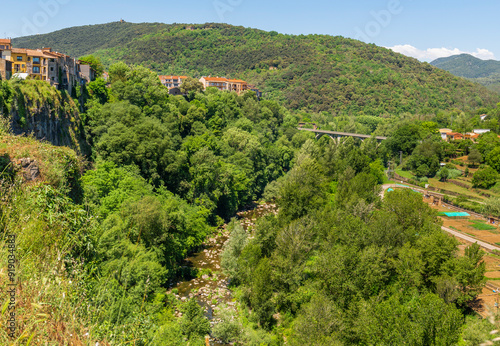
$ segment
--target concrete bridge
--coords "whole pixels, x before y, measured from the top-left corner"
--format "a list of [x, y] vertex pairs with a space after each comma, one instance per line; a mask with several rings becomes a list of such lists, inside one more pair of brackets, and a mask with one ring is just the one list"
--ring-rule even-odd
[[[359, 134], [351, 133], [341, 132], [322, 130], [314, 129], [300, 128], [299, 126], [298, 130], [312, 132], [316, 134], [316, 138], [319, 139], [322, 135], [327, 135], [333, 139], [336, 139], [344, 137], [352, 137], [361, 139], [362, 141], [364, 140], [373, 137], [370, 135]], [[378, 141], [386, 140], [387, 138], [388, 137], [377, 136], [376, 139]]]

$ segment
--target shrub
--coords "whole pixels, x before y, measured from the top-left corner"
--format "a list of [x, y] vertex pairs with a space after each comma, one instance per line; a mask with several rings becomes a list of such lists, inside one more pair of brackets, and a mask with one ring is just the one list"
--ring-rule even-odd
[[491, 187], [497, 183], [498, 175], [498, 173], [493, 168], [489, 167], [488, 168], [480, 170], [477, 171], [474, 175], [472, 180], [473, 186], [473, 187], [477, 187], [487, 189]]

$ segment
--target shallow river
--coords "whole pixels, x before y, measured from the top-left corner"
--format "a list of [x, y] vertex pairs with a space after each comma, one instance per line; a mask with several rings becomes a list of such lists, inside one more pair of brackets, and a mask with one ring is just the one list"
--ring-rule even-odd
[[[235, 306], [231, 292], [228, 287], [228, 279], [223, 275], [221, 267], [220, 258], [225, 242], [230, 238], [225, 224], [219, 231], [217, 235], [207, 239], [203, 244], [199, 252], [193, 254], [185, 260], [184, 267], [184, 272], [198, 272], [198, 276], [175, 283], [170, 291], [176, 294], [177, 299], [184, 301], [190, 298], [195, 297], [200, 305], [205, 308], [205, 315], [213, 323], [215, 308], [221, 304], [226, 304], [229, 306]], [[277, 207], [273, 204], [263, 204], [251, 209], [239, 212], [236, 217], [246, 231], [253, 227], [258, 218], [269, 213], [276, 213]], [[211, 345], [223, 345], [219, 343], [211, 342]]]

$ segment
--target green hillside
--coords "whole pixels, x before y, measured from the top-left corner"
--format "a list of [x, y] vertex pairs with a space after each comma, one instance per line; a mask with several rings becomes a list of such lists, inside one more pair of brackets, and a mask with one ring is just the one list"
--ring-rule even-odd
[[267, 98], [277, 100], [291, 108], [314, 112], [325, 111], [333, 115], [346, 114], [364, 114], [382, 116], [406, 113], [430, 114], [443, 109], [458, 108], [466, 110], [492, 106], [500, 100], [499, 96], [486, 89], [429, 65], [393, 52], [387, 49], [338, 36], [318, 35], [289, 35], [221, 24], [185, 25], [111, 23], [66, 29], [50, 34], [19, 38], [14, 41], [15, 46], [32, 48], [46, 46], [75, 55], [95, 54], [101, 58], [107, 66], [119, 60], [131, 64], [141, 64], [161, 74], [183, 74], [199, 77], [203, 75], [214, 75], [243, 78], [261, 88]]
[[493, 74], [500, 74], [500, 61], [490, 60], [482, 60], [471, 55], [467, 54], [462, 54], [449, 57], [441, 58], [434, 60], [431, 65], [448, 71], [457, 76], [468, 78], [482, 78], [491, 76]]
[[500, 92], [500, 61], [492, 60], [482, 60], [468, 54], [462, 54], [449, 57], [436, 59], [430, 64], [434, 66], [447, 71], [457, 76], [466, 78], [483, 85], [495, 91]]

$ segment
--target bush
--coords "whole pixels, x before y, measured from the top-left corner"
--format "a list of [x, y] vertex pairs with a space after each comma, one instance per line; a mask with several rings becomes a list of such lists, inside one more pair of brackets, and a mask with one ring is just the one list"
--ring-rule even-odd
[[491, 191], [496, 193], [500, 193], [500, 182], [497, 182], [495, 185], [490, 188]]
[[493, 168], [489, 167], [485, 169], [479, 170], [474, 174], [473, 179], [472, 178], [473, 187], [477, 187], [487, 189], [493, 186], [497, 183], [498, 175], [498, 173]]
[[212, 331], [213, 336], [226, 344], [238, 340], [242, 330], [242, 326], [237, 319], [236, 312], [226, 306], [220, 306], [216, 312], [216, 316], [220, 321], [213, 326]]

